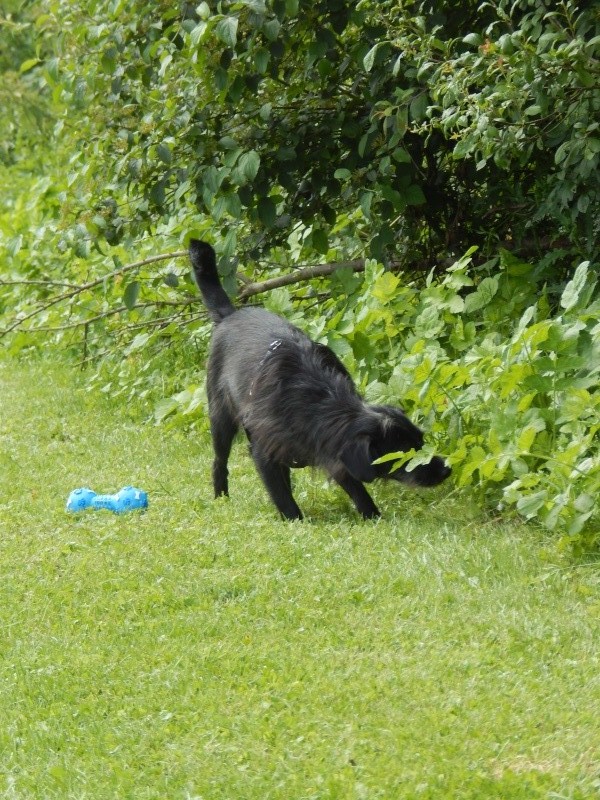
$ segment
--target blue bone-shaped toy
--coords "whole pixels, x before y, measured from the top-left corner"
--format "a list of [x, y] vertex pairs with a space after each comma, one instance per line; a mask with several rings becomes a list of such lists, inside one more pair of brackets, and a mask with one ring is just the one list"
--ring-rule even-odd
[[80, 488], [72, 491], [68, 498], [66, 507], [68, 511], [82, 511], [88, 508], [97, 509], [108, 509], [118, 514], [137, 509], [145, 509], [149, 506], [147, 493], [131, 486], [126, 486], [114, 495], [99, 495], [87, 488]]

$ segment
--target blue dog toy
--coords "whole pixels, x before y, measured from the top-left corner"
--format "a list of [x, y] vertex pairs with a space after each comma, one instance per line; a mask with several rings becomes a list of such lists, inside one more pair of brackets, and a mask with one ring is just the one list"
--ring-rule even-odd
[[97, 509], [108, 509], [118, 514], [137, 509], [146, 509], [148, 505], [148, 493], [130, 486], [126, 486], [114, 495], [99, 495], [87, 488], [80, 488], [72, 491], [68, 498], [66, 508], [69, 511], [75, 512], [82, 511], [88, 508]]

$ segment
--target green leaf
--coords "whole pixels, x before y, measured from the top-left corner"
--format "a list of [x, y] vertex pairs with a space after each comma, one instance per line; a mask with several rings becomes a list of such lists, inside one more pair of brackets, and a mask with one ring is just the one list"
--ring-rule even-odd
[[312, 245], [314, 249], [318, 252], [322, 254], [326, 254], [328, 250], [328, 238], [327, 233], [324, 229], [319, 228], [312, 230]]
[[278, 37], [280, 30], [281, 26], [278, 20], [275, 18], [270, 20], [263, 25], [262, 29], [267, 39], [271, 41], [275, 41]]
[[202, 42], [209, 28], [208, 24], [205, 21], [201, 20], [192, 30], [190, 33], [190, 40], [192, 45], [196, 47]]
[[128, 310], [132, 310], [135, 306], [138, 298], [140, 289], [140, 285], [139, 281], [133, 281], [128, 284], [123, 295], [123, 301]]
[[536, 516], [538, 512], [543, 506], [548, 498], [547, 490], [544, 489], [529, 495], [526, 495], [519, 498], [516, 505], [517, 509], [525, 518], [530, 519]]
[[245, 5], [253, 11], [258, 14], [265, 14], [267, 9], [264, 0], [242, 0], [243, 4]]
[[[373, 461], [373, 464], [383, 464], [392, 461], [394, 462], [389, 470], [393, 471], [405, 465], [414, 458], [418, 458], [418, 452], [412, 447], [409, 451], [399, 451], [387, 454]], [[406, 471], [411, 471], [417, 464], [411, 462], [411, 466]], [[428, 455], [427, 460], [428, 461], [432, 458]]]
[[371, 206], [373, 198], [373, 192], [369, 191], [365, 191], [361, 193], [359, 200], [361, 208], [366, 219], [369, 220], [371, 216]]
[[393, 298], [400, 283], [400, 280], [397, 276], [390, 272], [386, 272], [377, 278], [371, 291], [372, 295], [382, 302], [388, 302]]
[[412, 159], [409, 153], [405, 149], [400, 147], [395, 149], [392, 154], [394, 160], [399, 163], [412, 163]]
[[406, 203], [408, 206], [422, 205], [426, 203], [426, 198], [421, 188], [417, 185], [411, 185], [403, 192], [403, 196]]
[[425, 119], [428, 107], [429, 107], [429, 99], [427, 93], [421, 92], [411, 101], [409, 109], [410, 113], [410, 117], [414, 122], [419, 122]]
[[471, 153], [475, 147], [474, 142], [474, 137], [471, 135], [466, 135], [457, 142], [452, 152], [452, 157], [455, 159], [459, 159], [463, 158]]
[[247, 183], [253, 181], [257, 174], [260, 166], [260, 155], [255, 151], [253, 150], [241, 155], [239, 159], [234, 173], [243, 179], [238, 181], [240, 183]]
[[150, 199], [158, 206], [162, 206], [164, 202], [165, 198], [165, 185], [163, 181], [157, 181], [152, 187], [149, 194]]
[[470, 33], [465, 36], [462, 40], [465, 44], [468, 44], [475, 47], [479, 47], [483, 42], [481, 35], [477, 33]]
[[215, 32], [218, 38], [230, 48], [234, 49], [236, 44], [237, 39], [238, 21], [237, 17], [228, 16], [218, 22], [215, 28]]
[[58, 81], [59, 77], [59, 59], [56, 57], [54, 57], [45, 62], [46, 71], [47, 75], [51, 80], [53, 82]]
[[254, 62], [257, 70], [260, 74], [264, 74], [267, 70], [269, 62], [271, 56], [270, 51], [265, 48], [259, 48], [254, 55]]
[[23, 237], [20, 233], [18, 236], [14, 237], [8, 241], [6, 248], [8, 254], [13, 257], [17, 255], [21, 249], [23, 242]]
[[[517, 447], [522, 451], [526, 453], [529, 452], [537, 434], [540, 431], [539, 424], [532, 424], [527, 426], [522, 430], [517, 439]], [[542, 430], [544, 426], [542, 421]]]
[[149, 333], [137, 334], [127, 348], [126, 353], [129, 354], [138, 350], [143, 349], [147, 344], [151, 337]]
[[586, 284], [588, 272], [589, 261], [585, 261], [578, 266], [572, 280], [568, 282], [561, 297], [560, 304], [567, 311], [573, 308], [577, 303], [582, 290]]
[[21, 74], [28, 71], [40, 63], [40, 59], [36, 58], [31, 58], [21, 63], [19, 70]]
[[363, 64], [364, 68], [367, 72], [371, 71], [374, 65], [376, 56], [379, 49], [385, 45], [388, 45], [388, 42], [378, 42], [369, 50], [363, 59]]
[[176, 274], [172, 272], [168, 272], [163, 278], [164, 283], [168, 286], [172, 288], [176, 288], [179, 284], [179, 279]]
[[269, 197], [261, 197], [257, 205], [258, 213], [260, 221], [267, 227], [272, 228], [275, 224], [277, 212], [275, 202]]
[[156, 146], [157, 154], [161, 160], [166, 164], [172, 164], [172, 154], [171, 150], [167, 144], [162, 142]]
[[498, 291], [498, 279], [494, 277], [486, 277], [479, 285], [476, 291], [468, 295], [465, 299], [465, 312], [468, 313], [479, 310], [487, 306]]
[[196, 12], [202, 20], [206, 20], [210, 17], [211, 13], [209, 4], [203, 0], [196, 8]]

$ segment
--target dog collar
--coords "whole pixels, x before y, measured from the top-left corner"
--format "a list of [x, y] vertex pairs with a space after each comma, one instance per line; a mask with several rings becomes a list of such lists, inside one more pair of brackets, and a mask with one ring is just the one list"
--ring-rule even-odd
[[282, 339], [276, 339], [270, 344], [264, 357], [260, 360], [259, 366], [262, 366], [265, 362], [267, 358], [270, 354], [274, 352], [280, 347], [282, 343]]
[[[278, 349], [282, 345], [283, 341], [282, 339], [277, 339], [271, 342], [265, 354], [259, 363], [258, 369], [260, 369], [265, 363], [268, 357]], [[254, 377], [249, 393], [249, 397], [252, 397], [256, 382], [258, 378], [258, 374]]]

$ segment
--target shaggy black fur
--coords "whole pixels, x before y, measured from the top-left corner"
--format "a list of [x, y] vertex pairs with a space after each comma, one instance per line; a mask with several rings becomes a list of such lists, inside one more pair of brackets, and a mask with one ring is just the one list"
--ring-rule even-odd
[[215, 323], [208, 366], [207, 387], [214, 452], [213, 477], [215, 496], [228, 494], [228, 459], [234, 435], [242, 427], [248, 436], [252, 457], [274, 504], [286, 519], [302, 519], [302, 514], [292, 495], [290, 467], [321, 466], [347, 493], [363, 518], [377, 517], [380, 513], [363, 484], [378, 478], [389, 478], [417, 486], [433, 486], [443, 481], [451, 471], [439, 456], [409, 472], [401, 468], [390, 472], [390, 464], [375, 465], [371, 462], [388, 453], [422, 448], [423, 434], [400, 409], [387, 406], [367, 405], [358, 393], [347, 370], [330, 349], [312, 341], [298, 329], [276, 315], [259, 308], [235, 309], [220, 283], [213, 247], [204, 242], [191, 240], [189, 252], [196, 280], [208, 310]]

